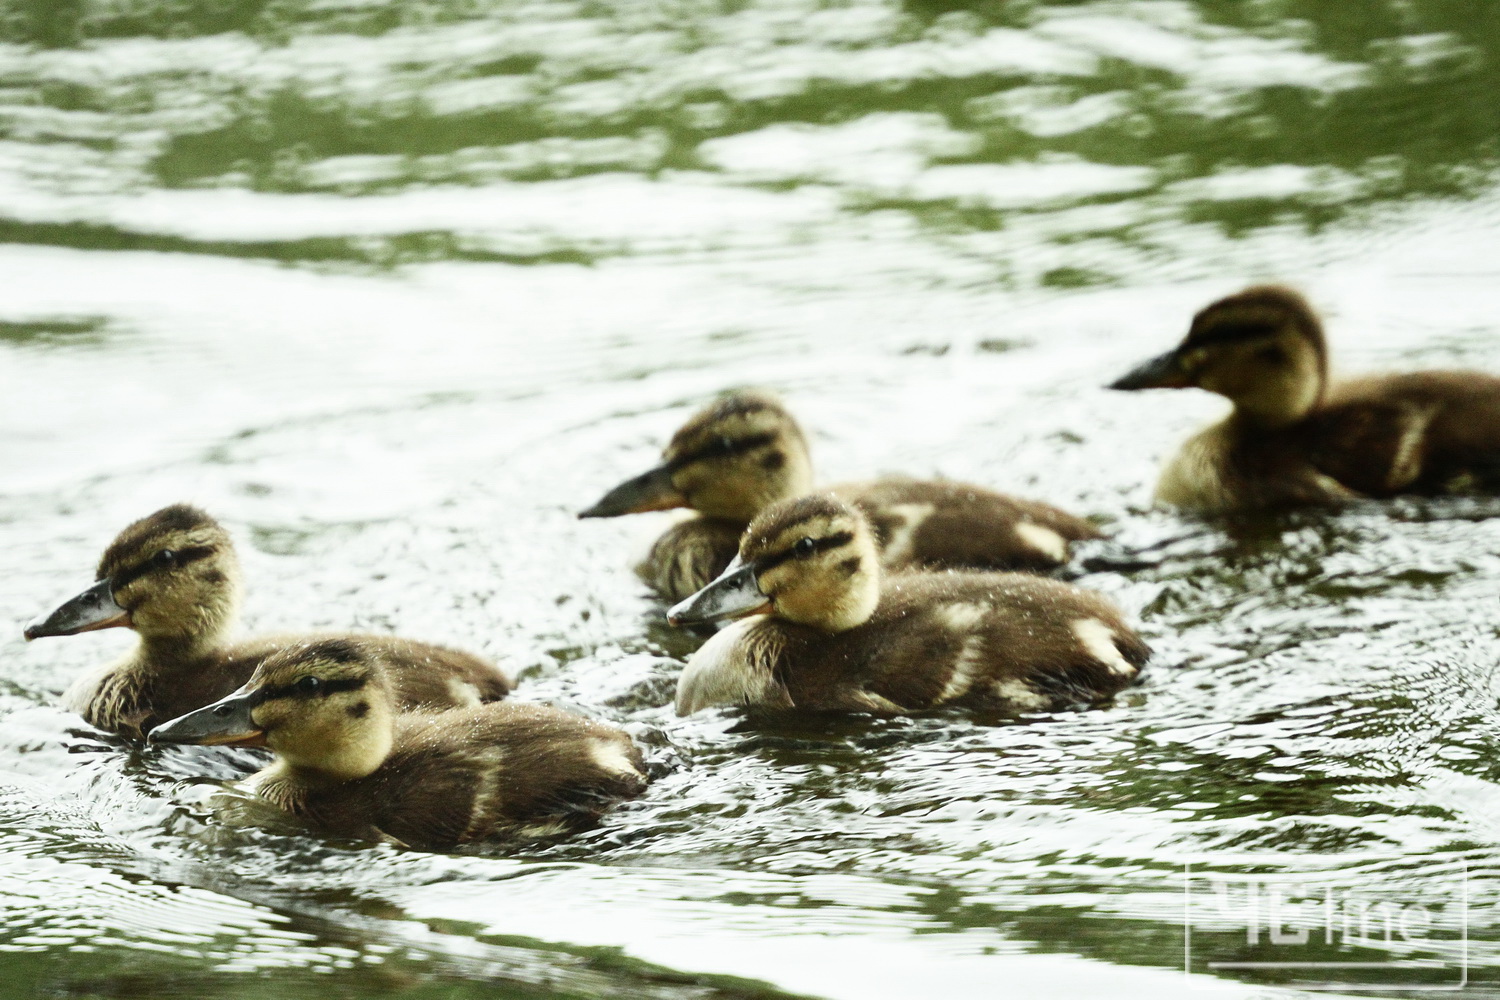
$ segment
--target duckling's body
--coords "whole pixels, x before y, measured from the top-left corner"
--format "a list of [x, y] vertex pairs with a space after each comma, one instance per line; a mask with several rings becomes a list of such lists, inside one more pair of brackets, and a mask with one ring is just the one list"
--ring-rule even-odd
[[[241, 642], [228, 641], [240, 594], [238, 563], [228, 533], [206, 513], [185, 505], [173, 505], [128, 526], [105, 551], [93, 586], [27, 627], [27, 639], [114, 627], [132, 627], [141, 641], [122, 661], [81, 677], [65, 694], [65, 703], [95, 727], [138, 739], [157, 724], [215, 701], [244, 684], [266, 655], [308, 636], [272, 636]], [[387, 636], [346, 636], [388, 664], [399, 707], [431, 709], [471, 705], [503, 698], [514, 685], [499, 668], [473, 655], [445, 647]]]
[[[778, 398], [764, 391], [741, 390], [724, 394], [680, 428], [664, 452], [664, 465], [619, 486], [581, 517], [606, 516], [679, 507], [692, 507], [700, 516], [675, 524], [657, 540], [638, 570], [653, 589], [677, 601], [704, 587], [728, 565], [738, 549], [740, 535], [756, 515], [771, 503], [802, 495], [812, 488], [811, 462], [804, 435]], [[1012, 497], [971, 484], [892, 477], [874, 481], [839, 484], [826, 489], [865, 511], [875, 529], [876, 542], [887, 570], [964, 568], [1046, 571], [1067, 562], [1071, 543], [1101, 535], [1090, 523], [1046, 504]]]
[[242, 690], [152, 731], [152, 741], [198, 743], [262, 743], [276, 752], [276, 761], [250, 779], [249, 786], [264, 800], [328, 832], [349, 836], [388, 837], [415, 848], [444, 849], [500, 833], [551, 834], [592, 822], [613, 803], [640, 793], [646, 782], [641, 754], [624, 731], [548, 707], [507, 702], [428, 713], [398, 713], [390, 673], [377, 651], [339, 638], [282, 648], [263, 660]]
[[[127, 658], [82, 676], [64, 694], [64, 707], [79, 713], [91, 726], [139, 740], [156, 725], [218, 700], [243, 685], [266, 656], [284, 647], [320, 637], [306, 634], [288, 634], [258, 638], [202, 651], [178, 649], [143, 640]], [[489, 662], [462, 651], [396, 637], [347, 634], [338, 637], [354, 642], [390, 663], [398, 704], [403, 710], [439, 710], [496, 701], [505, 698], [514, 686], [507, 677]]]
[[1412, 494], [1429, 495], [1500, 490], [1500, 378], [1471, 371], [1437, 371], [1367, 376], [1329, 383], [1322, 326], [1303, 298], [1285, 288], [1257, 287], [1216, 302], [1199, 313], [1181, 347], [1140, 367], [1114, 385], [1124, 389], [1201, 387], [1227, 396], [1236, 406], [1229, 417], [1190, 438], [1166, 465], [1155, 495], [1164, 504], [1205, 511], [1285, 507]]
[[672, 610], [674, 621], [697, 622], [765, 610], [718, 632], [692, 657], [679, 682], [676, 705], [680, 715], [716, 705], [756, 705], [788, 709], [856, 711], [889, 715], [953, 706], [1006, 710], [1045, 710], [1100, 700], [1135, 682], [1151, 652], [1105, 597], [1050, 579], [1011, 573], [906, 573], [882, 580], [866, 518], [831, 495], [807, 497], [773, 506], [748, 529], [736, 564], [714, 584]]

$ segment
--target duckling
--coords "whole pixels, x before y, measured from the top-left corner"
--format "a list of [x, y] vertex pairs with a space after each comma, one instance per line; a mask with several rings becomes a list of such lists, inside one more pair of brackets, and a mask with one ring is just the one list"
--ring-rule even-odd
[[[678, 601], [712, 581], [735, 557], [744, 528], [768, 505], [812, 490], [812, 469], [808, 447], [801, 429], [777, 396], [764, 390], [736, 390], [721, 395], [679, 429], [665, 448], [663, 464], [614, 488], [578, 517], [587, 519], [689, 506], [701, 516], [677, 523], [656, 541], [638, 572], [657, 592]], [[829, 486], [829, 491], [860, 508], [871, 521], [883, 564], [889, 570], [950, 567], [1044, 571], [1066, 563], [1071, 542], [1102, 537], [1090, 523], [1045, 504], [1005, 495], [965, 483], [894, 478]]]
[[263, 745], [274, 751], [275, 761], [249, 779], [251, 789], [274, 806], [335, 834], [393, 840], [420, 849], [446, 849], [499, 832], [558, 833], [597, 818], [614, 802], [640, 794], [646, 783], [641, 753], [624, 731], [546, 706], [502, 702], [428, 713], [401, 713], [396, 673], [379, 648], [340, 637], [284, 646], [261, 661], [245, 685], [216, 702], [152, 729], [150, 742]]
[[1052, 579], [1016, 573], [910, 572], [883, 579], [874, 530], [860, 510], [830, 493], [778, 502], [759, 515], [745, 532], [739, 554], [718, 579], [668, 612], [672, 624], [697, 624], [754, 615], [720, 630], [691, 658], [679, 681], [675, 705], [681, 716], [717, 705], [755, 705], [787, 709], [853, 711], [892, 716], [946, 706], [1032, 711], [1101, 700], [1135, 682], [1151, 651], [1105, 597]]
[[1156, 499], [1164, 504], [1207, 512], [1336, 503], [1350, 499], [1500, 490], [1500, 378], [1473, 371], [1432, 371], [1370, 376], [1330, 383], [1326, 342], [1319, 318], [1300, 293], [1280, 286], [1255, 286], [1212, 303], [1195, 315], [1185, 341], [1173, 350], [1143, 364], [1111, 385], [1113, 389], [1200, 388], [1226, 396], [1234, 406], [1230, 416], [1189, 439], [1168, 463], [1157, 486]]
[[[25, 639], [69, 635], [111, 627], [131, 627], [141, 639], [133, 652], [122, 661], [80, 678], [65, 695], [65, 704], [97, 728], [139, 739], [153, 726], [221, 698], [248, 680], [259, 661], [296, 637], [272, 637], [233, 644], [227, 637], [237, 614], [241, 587], [238, 561], [228, 532], [211, 517], [195, 507], [176, 503], [127, 526], [102, 554], [95, 584], [25, 626]], [[501, 699], [511, 690], [513, 683], [498, 667], [465, 652], [394, 637], [361, 636], [350, 639], [388, 662], [398, 704], [404, 708], [442, 708]]]

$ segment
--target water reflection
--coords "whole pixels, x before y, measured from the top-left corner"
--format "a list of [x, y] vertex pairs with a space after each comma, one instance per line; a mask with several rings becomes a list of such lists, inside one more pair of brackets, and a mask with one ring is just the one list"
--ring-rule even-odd
[[[435, 201], [373, 203], [318, 224], [329, 204], [272, 197], [321, 192], [344, 200], [450, 187], [491, 189], [633, 175], [671, 186], [699, 174], [719, 185], [827, 187], [849, 213], [899, 210], [944, 233], [1006, 229], [1012, 213], [1112, 206], [1042, 237], [1055, 244], [1097, 240], [1139, 249], [1171, 236], [1162, 223], [1210, 224], [1227, 233], [1290, 223], [1318, 228], [1371, 204], [1412, 195], [1471, 195], [1489, 183], [1500, 111], [1472, 96], [1494, 90], [1495, 18], [1453, 3], [1382, 3], [1354, 18], [1319, 2], [941, 5], [835, 4], [671, 6], [470, 3], [367, 5], [299, 4], [20, 4], [0, 29], [12, 46], [0, 59], [0, 121], [10, 147], [4, 239], [67, 246], [180, 250], [382, 265], [424, 260], [581, 261], [637, 249], [635, 240], [604, 247], [566, 230], [539, 246], [505, 219], [444, 219]], [[1056, 286], [1122, 280], [1122, 269], [1074, 259], [1039, 275]], [[295, 232], [247, 232], [231, 222], [239, 205], [285, 217]], [[203, 232], [176, 231], [196, 205], [220, 218]]]

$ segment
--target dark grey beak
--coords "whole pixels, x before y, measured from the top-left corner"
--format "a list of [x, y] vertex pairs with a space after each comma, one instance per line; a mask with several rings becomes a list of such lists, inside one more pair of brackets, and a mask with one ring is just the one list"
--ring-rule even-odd
[[1175, 350], [1149, 360], [1109, 385], [1110, 389], [1131, 391], [1155, 388], [1185, 388], [1192, 384], [1178, 354]]
[[52, 611], [34, 619], [24, 628], [24, 638], [29, 641], [39, 637], [72, 635], [83, 632], [118, 626], [128, 627], [131, 623], [129, 613], [114, 600], [111, 580], [105, 578], [65, 602]]
[[579, 513], [578, 518], [611, 517], [634, 513], [687, 507], [687, 498], [673, 485], [671, 472], [665, 464], [623, 483], [611, 490], [592, 507]]
[[254, 692], [241, 689], [210, 705], [179, 717], [154, 728], [147, 736], [148, 742], [155, 743], [161, 742], [206, 745], [234, 744], [245, 745], [264, 745], [264, 732], [252, 719], [252, 710], [259, 702]]
[[720, 576], [693, 595], [671, 608], [668, 613], [668, 622], [674, 626], [704, 624], [730, 618], [735, 618], [770, 609], [771, 599], [762, 592], [758, 584], [754, 565], [745, 565], [737, 555]]

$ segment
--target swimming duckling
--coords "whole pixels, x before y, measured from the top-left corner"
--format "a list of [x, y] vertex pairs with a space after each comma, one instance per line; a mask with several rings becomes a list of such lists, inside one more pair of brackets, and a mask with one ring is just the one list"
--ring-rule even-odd
[[444, 849], [498, 832], [555, 833], [595, 819], [614, 802], [640, 794], [646, 783], [641, 754], [625, 731], [546, 706], [503, 702], [429, 713], [400, 713], [395, 677], [377, 649], [334, 637], [286, 647], [263, 659], [245, 686], [218, 701], [151, 730], [151, 742], [268, 745], [277, 759], [249, 780], [254, 792], [275, 806], [337, 835], [392, 838], [413, 848]]
[[1110, 388], [1129, 390], [1197, 387], [1223, 395], [1234, 404], [1230, 416], [1189, 439], [1167, 465], [1155, 492], [1158, 500], [1174, 506], [1209, 511], [1323, 504], [1358, 498], [1500, 490], [1500, 378], [1473, 371], [1435, 371], [1369, 376], [1329, 384], [1326, 342], [1320, 320], [1302, 296], [1287, 288], [1259, 285], [1217, 301], [1196, 314], [1184, 343], [1120, 378]]
[[[219, 699], [245, 682], [262, 658], [297, 637], [273, 637], [233, 644], [226, 638], [237, 614], [241, 586], [238, 561], [229, 535], [214, 519], [199, 509], [179, 503], [160, 510], [126, 527], [107, 548], [98, 565], [96, 584], [27, 625], [25, 639], [66, 635], [112, 627], [131, 627], [141, 640], [125, 660], [79, 679], [65, 695], [65, 703], [95, 727], [138, 739], [159, 723]], [[514, 684], [499, 668], [468, 653], [394, 637], [350, 637], [388, 662], [399, 706], [443, 708], [504, 698]]]
[[679, 681], [675, 708], [682, 716], [715, 705], [744, 705], [896, 715], [950, 705], [1010, 710], [1045, 710], [1100, 700], [1135, 682], [1151, 651], [1105, 597], [1048, 578], [1010, 573], [905, 573], [883, 580], [873, 532], [864, 515], [832, 495], [815, 495], [777, 503], [758, 516], [745, 533], [738, 557], [717, 580], [668, 612], [672, 624], [693, 624], [753, 615], [716, 633], [690, 660]]
[[[762, 390], [736, 390], [721, 395], [678, 430], [665, 449], [663, 464], [613, 489], [579, 517], [603, 517], [683, 507], [693, 508], [701, 516], [676, 524], [657, 540], [639, 571], [649, 584], [674, 601], [705, 587], [735, 556], [743, 530], [760, 511], [777, 501], [803, 495], [813, 488], [811, 461], [804, 434], [776, 395]], [[953, 567], [1047, 571], [1068, 561], [1070, 542], [1101, 536], [1091, 524], [1053, 507], [963, 483], [887, 478], [875, 481], [834, 485], [827, 490], [860, 508], [871, 521], [883, 564], [888, 570]]]

